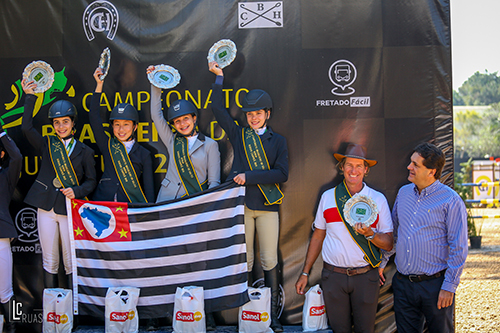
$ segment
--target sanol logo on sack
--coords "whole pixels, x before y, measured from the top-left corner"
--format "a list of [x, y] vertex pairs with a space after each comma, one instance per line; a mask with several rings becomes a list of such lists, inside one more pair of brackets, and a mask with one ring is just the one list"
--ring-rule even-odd
[[267, 312], [263, 312], [262, 314], [258, 312], [246, 311], [242, 311], [242, 320], [258, 322], [262, 321], [265, 322], [269, 319], [269, 315]]
[[324, 305], [322, 306], [311, 307], [310, 310], [310, 315], [313, 316], [320, 316], [324, 314], [325, 312], [325, 306]]
[[110, 315], [110, 319], [111, 321], [120, 322], [125, 322], [128, 318], [128, 320], [132, 320], [135, 316], [135, 312], [134, 311], [130, 311], [128, 312], [112, 312]]
[[203, 316], [202, 316], [201, 312], [198, 311], [194, 313], [190, 312], [184, 312], [178, 311], [176, 314], [176, 320], [187, 322], [201, 321], [199, 320], [201, 320]]
[[47, 315], [47, 321], [49, 322], [53, 322], [57, 324], [64, 324], [68, 322], [68, 317], [66, 314], [60, 315], [58, 315], [54, 312], [49, 312]]

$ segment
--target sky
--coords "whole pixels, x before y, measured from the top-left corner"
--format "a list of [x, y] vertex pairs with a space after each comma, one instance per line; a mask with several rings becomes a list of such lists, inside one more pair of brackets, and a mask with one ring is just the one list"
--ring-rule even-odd
[[472, 75], [476, 72], [485, 73], [486, 69], [489, 73], [500, 71], [500, 0], [450, 0], [451, 14], [452, 61], [453, 89], [456, 90]]

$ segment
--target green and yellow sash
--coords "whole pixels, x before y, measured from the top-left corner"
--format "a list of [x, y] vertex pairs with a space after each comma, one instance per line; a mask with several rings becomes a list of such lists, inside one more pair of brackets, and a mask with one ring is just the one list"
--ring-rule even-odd
[[367, 240], [364, 236], [358, 233], [345, 221], [344, 212], [344, 206], [347, 201], [352, 197], [348, 190], [345, 184], [345, 181], [344, 181], [336, 187], [335, 192], [335, 198], [338, 211], [345, 225], [353, 239], [360, 248], [365, 255], [364, 258], [372, 267], [379, 267], [381, 260], [381, 253], [380, 249]]
[[125, 145], [120, 141], [114, 137], [109, 139], [108, 144], [110, 155], [117, 175], [121, 185], [127, 197], [131, 203], [147, 203], [147, 200], [143, 192], [134, 169], [126, 150]]
[[[251, 170], [269, 170], [270, 168], [265, 151], [262, 144], [260, 137], [256, 134], [254, 130], [246, 126], [242, 131], [243, 144], [248, 162]], [[284, 196], [280, 189], [278, 184], [258, 184], [257, 185], [263, 194], [266, 200], [265, 205], [281, 204]]]
[[73, 187], [79, 185], [78, 179], [75, 172], [65, 146], [61, 139], [57, 136], [53, 135], [47, 135], [50, 156], [54, 170], [55, 170], [56, 176], [59, 180], [63, 188]]
[[200, 183], [197, 175], [190, 158], [189, 153], [188, 142], [187, 138], [180, 136], [176, 136], [174, 142], [174, 158], [177, 171], [184, 188], [187, 196], [189, 196], [207, 189], [208, 187], [208, 179], [201, 184]]

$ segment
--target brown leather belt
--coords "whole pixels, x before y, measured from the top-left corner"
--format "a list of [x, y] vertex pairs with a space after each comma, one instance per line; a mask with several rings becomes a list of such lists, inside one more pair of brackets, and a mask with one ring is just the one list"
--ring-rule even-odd
[[407, 279], [411, 282], [420, 282], [437, 278], [445, 275], [446, 269], [432, 275], [404, 275], [398, 272], [396, 273], [401, 277]]
[[324, 262], [323, 265], [324, 269], [338, 273], [344, 274], [350, 276], [358, 275], [366, 273], [374, 268], [370, 265], [364, 266], [365, 267], [353, 268], [343, 268], [334, 266]]

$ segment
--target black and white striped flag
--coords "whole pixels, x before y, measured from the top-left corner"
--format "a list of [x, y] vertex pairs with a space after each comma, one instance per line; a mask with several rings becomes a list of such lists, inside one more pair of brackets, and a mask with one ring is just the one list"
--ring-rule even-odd
[[103, 317], [106, 291], [109, 287], [128, 286], [141, 288], [138, 309], [141, 318], [156, 317], [165, 317], [166, 312], [172, 312], [176, 287], [199, 286], [204, 287], [205, 311], [210, 312], [238, 307], [249, 301], [247, 291], [247, 272], [244, 215], [244, 202], [245, 188], [232, 182], [188, 198], [161, 204], [131, 204], [111, 202], [94, 202], [79, 200], [68, 200], [68, 218], [73, 224], [71, 236], [73, 265], [75, 313]]

